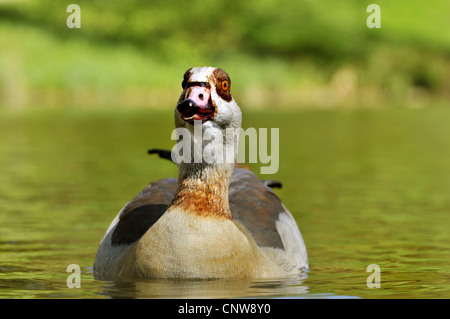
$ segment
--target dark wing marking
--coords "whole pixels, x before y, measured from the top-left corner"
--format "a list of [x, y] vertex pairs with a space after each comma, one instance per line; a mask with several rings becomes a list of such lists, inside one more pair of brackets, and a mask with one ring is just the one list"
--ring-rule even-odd
[[282, 188], [282, 183], [276, 180], [261, 180], [262, 183], [267, 186], [271, 188]]
[[121, 211], [117, 225], [112, 235], [111, 240], [112, 245], [130, 244], [140, 239], [145, 232], [162, 216], [167, 209], [173, 198], [177, 187], [177, 178], [168, 178], [153, 182], [149, 185], [129, 202]]
[[160, 158], [165, 159], [167, 159], [173, 162], [172, 159], [172, 152], [170, 150], [156, 149], [150, 149], [149, 151], [148, 149], [148, 154], [158, 154]]
[[279, 218], [279, 215], [285, 213], [281, 201], [270, 188], [266, 187], [252, 172], [246, 169], [236, 169], [232, 176], [229, 191], [229, 201], [232, 218], [244, 226], [250, 233], [259, 247], [271, 247], [284, 249], [282, 241], [276, 227], [276, 222]]

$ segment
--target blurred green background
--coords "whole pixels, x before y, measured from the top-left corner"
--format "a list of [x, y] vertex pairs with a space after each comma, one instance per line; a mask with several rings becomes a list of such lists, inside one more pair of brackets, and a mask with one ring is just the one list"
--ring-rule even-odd
[[366, 24], [368, 5], [374, 1], [351, 0], [343, 2], [329, 1], [229, 0], [151, 1], [137, 0], [123, 1], [79, 0], [75, 2], [81, 7], [81, 29], [69, 29], [66, 24], [68, 5], [74, 1], [27, 0], [0, 0], [0, 108], [18, 109], [22, 108], [113, 107], [152, 107], [172, 109], [175, 102], [174, 95], [179, 93], [182, 74], [188, 67], [205, 65], [220, 66], [231, 75], [233, 82], [232, 92], [243, 108], [304, 108], [419, 107], [448, 104], [450, 93], [450, 2], [446, 0], [418, 1], [376, 1], [381, 8], [381, 29], [369, 29]]

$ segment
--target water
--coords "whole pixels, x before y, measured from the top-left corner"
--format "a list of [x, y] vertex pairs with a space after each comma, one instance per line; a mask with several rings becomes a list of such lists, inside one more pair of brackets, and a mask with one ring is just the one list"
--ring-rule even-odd
[[[283, 182], [284, 188], [276, 191], [298, 221], [309, 253], [310, 270], [296, 278], [266, 281], [237, 281], [217, 280], [195, 281], [156, 280], [137, 283], [104, 282], [93, 279], [92, 267], [97, 247], [107, 227], [122, 206], [152, 180], [176, 175], [176, 167], [168, 162], [146, 154], [147, 149], [155, 147], [170, 148], [174, 143], [169, 139], [173, 126], [172, 111], [38, 111], [21, 114], [0, 113], [0, 298], [195, 298], [199, 297], [338, 298], [450, 298], [450, 109], [389, 109], [381, 110], [339, 111], [253, 112], [244, 110], [244, 127], [280, 127], [280, 170], [272, 177]], [[66, 284], [68, 264], [78, 264], [81, 268], [81, 288], [69, 289]], [[366, 282], [370, 263], [381, 267], [381, 288], [368, 289]], [[251, 165], [252, 169], [259, 171], [259, 165]]]

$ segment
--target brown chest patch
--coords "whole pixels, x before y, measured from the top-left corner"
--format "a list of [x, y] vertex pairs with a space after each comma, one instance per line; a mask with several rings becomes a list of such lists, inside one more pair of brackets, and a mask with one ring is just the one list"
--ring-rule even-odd
[[228, 219], [231, 219], [231, 215], [229, 207], [227, 192], [222, 185], [214, 186], [206, 185], [200, 182], [190, 181], [184, 181], [178, 193], [174, 199], [171, 206], [175, 206], [187, 212], [195, 214], [204, 217], [216, 217]]

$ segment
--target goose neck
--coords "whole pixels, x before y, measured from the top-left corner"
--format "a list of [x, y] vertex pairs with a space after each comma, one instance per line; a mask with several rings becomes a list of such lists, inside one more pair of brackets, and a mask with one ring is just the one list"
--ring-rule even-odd
[[216, 217], [220, 218], [231, 219], [231, 213], [229, 208], [228, 195], [228, 190], [231, 178], [234, 168], [234, 164], [225, 163], [219, 164], [206, 164], [202, 163], [198, 164], [193, 163], [189, 164], [180, 164], [179, 171], [178, 188], [172, 206], [179, 208], [188, 213], [192, 213], [204, 217]]

